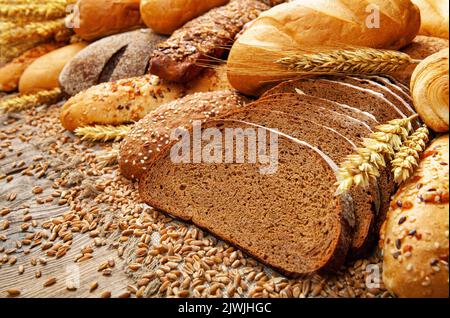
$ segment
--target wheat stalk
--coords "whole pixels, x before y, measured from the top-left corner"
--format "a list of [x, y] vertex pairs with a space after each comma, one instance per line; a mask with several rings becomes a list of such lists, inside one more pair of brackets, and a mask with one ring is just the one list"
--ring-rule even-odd
[[105, 150], [100, 153], [96, 155], [97, 163], [99, 164], [100, 168], [102, 168], [116, 164], [118, 162], [119, 150], [119, 143], [114, 143], [111, 150]]
[[373, 133], [367, 138], [363, 138], [362, 147], [356, 149], [355, 153], [346, 157], [339, 169], [337, 175], [337, 186], [336, 194], [339, 195], [344, 193], [354, 186], [365, 188], [369, 186], [371, 180], [376, 180], [380, 175], [380, 169], [386, 168], [386, 160], [391, 160], [397, 151], [399, 151], [402, 145], [407, 139], [412, 128], [411, 121], [417, 118], [418, 114], [408, 118], [391, 120], [386, 124], [375, 127], [377, 131]]
[[38, 3], [16, 4], [8, 4], [0, 6], [0, 19], [11, 21], [18, 21], [22, 22], [27, 21], [31, 21], [35, 22], [40, 21], [50, 20], [63, 17], [66, 15], [66, 2], [58, 2]]
[[424, 125], [416, 130], [413, 134], [410, 135], [396, 154], [394, 158], [391, 162], [393, 169], [394, 177], [396, 182], [400, 184], [407, 180], [413, 173], [417, 167], [419, 163], [420, 154], [424, 151], [429, 140], [429, 132], [428, 128]]
[[97, 125], [93, 126], [87, 126], [78, 128], [75, 130], [75, 134], [81, 137], [82, 140], [101, 141], [112, 141], [110, 140], [118, 141], [124, 138], [128, 134], [131, 129], [131, 125], [122, 125], [118, 126], [106, 125]]
[[5, 100], [0, 101], [0, 111], [5, 112], [15, 112], [34, 107], [39, 105], [46, 104], [51, 104], [57, 102], [61, 98], [62, 94], [60, 88], [56, 88], [52, 90], [41, 91], [33, 94], [27, 94], [5, 99]]
[[407, 54], [395, 51], [374, 49], [370, 48], [355, 48], [353, 49], [339, 49], [316, 53], [306, 53], [292, 54], [277, 60], [276, 63], [283, 65], [291, 71], [297, 72], [303, 74], [387, 74], [395, 72], [405, 68], [410, 65], [420, 62], [413, 59]]

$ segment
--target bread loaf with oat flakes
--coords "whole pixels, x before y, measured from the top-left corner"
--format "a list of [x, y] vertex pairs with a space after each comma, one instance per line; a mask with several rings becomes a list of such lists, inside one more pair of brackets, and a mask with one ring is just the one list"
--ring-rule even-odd
[[381, 243], [383, 250], [383, 281], [387, 288], [398, 297], [449, 297], [449, 270], [448, 266], [449, 258], [449, 135], [444, 135], [433, 141], [422, 156], [420, 164], [413, 176], [403, 184], [393, 198], [386, 222], [381, 232]]

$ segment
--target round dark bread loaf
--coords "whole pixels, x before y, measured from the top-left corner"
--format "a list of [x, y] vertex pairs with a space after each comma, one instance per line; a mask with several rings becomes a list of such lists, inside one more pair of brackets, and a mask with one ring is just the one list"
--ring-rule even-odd
[[[337, 167], [329, 157], [317, 148], [307, 143], [279, 132], [271, 131], [278, 137], [279, 161], [277, 172], [273, 174], [260, 174], [261, 163], [189, 163], [179, 164], [173, 163], [170, 157], [170, 143], [159, 153], [148, 167], [148, 172], [141, 177], [139, 187], [141, 198], [147, 203], [156, 208], [207, 230], [224, 240], [230, 242], [262, 262], [271, 266], [287, 275], [296, 276], [322, 270], [337, 270], [344, 262], [351, 240], [351, 223], [353, 219], [353, 213], [348, 196], [335, 196], [335, 171]], [[229, 120], [212, 120], [203, 124], [203, 129], [216, 128], [224, 135], [227, 128], [234, 129], [260, 128], [269, 134], [266, 128], [251, 123]], [[266, 138], [264, 145], [269, 148], [270, 138]], [[233, 144], [236, 145], [236, 133], [233, 137]], [[225, 156], [223, 147], [220, 155]], [[246, 150], [245, 157], [249, 155]]]
[[166, 37], [156, 34], [149, 29], [140, 29], [111, 36], [104, 38], [93, 43], [77, 54], [75, 58], [69, 63], [64, 68], [60, 75], [59, 81], [64, 92], [72, 96], [90, 87], [103, 82], [115, 81], [121, 79], [134, 77], [146, 74], [151, 54], [157, 44], [166, 39]]

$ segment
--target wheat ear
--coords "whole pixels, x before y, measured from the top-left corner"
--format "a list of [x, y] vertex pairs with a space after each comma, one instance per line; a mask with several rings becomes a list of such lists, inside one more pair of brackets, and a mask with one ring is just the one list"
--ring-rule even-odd
[[21, 95], [16, 97], [8, 98], [0, 102], [0, 111], [5, 112], [15, 112], [31, 108], [39, 105], [46, 104], [51, 104], [55, 103], [60, 100], [62, 94], [60, 88], [56, 88], [52, 90], [41, 91], [33, 94], [29, 94]]
[[58, 2], [39, 3], [17, 4], [8, 4], [0, 6], [0, 19], [11, 21], [17, 21], [22, 22], [27, 21], [31, 21], [35, 22], [40, 21], [50, 20], [63, 17], [66, 15], [66, 2]]
[[81, 137], [82, 140], [101, 141], [118, 141], [124, 138], [128, 134], [131, 129], [132, 125], [122, 125], [118, 126], [106, 125], [97, 125], [93, 126], [87, 126], [78, 128], [75, 130], [75, 134]]
[[371, 180], [375, 180], [379, 177], [381, 169], [386, 167], [386, 160], [391, 160], [394, 155], [400, 148], [407, 139], [412, 128], [411, 121], [417, 118], [418, 114], [408, 118], [391, 120], [386, 124], [375, 127], [377, 131], [373, 133], [367, 138], [363, 138], [362, 147], [356, 149], [355, 153], [348, 155], [338, 170], [336, 184], [338, 187], [336, 191], [337, 195], [343, 194], [354, 186], [365, 188], [369, 186]]
[[394, 176], [396, 183], [400, 184], [407, 180], [411, 176], [418, 165], [421, 153], [424, 151], [429, 140], [429, 132], [428, 128], [424, 125], [416, 130], [413, 134], [410, 135], [396, 154], [394, 158], [391, 162], [393, 169]]
[[295, 53], [276, 60], [276, 63], [283, 65], [289, 70], [303, 74], [387, 74], [395, 72], [405, 68], [410, 65], [420, 62], [413, 59], [407, 54], [395, 51], [374, 49], [370, 48], [355, 48], [353, 49], [338, 49], [326, 51], [318, 53]]

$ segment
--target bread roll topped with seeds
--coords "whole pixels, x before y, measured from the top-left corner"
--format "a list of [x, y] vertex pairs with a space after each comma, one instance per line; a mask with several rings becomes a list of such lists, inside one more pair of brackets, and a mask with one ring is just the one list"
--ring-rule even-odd
[[393, 198], [386, 222], [381, 232], [384, 258], [383, 280], [387, 288], [398, 297], [449, 297], [449, 271], [448, 267], [449, 255], [449, 150], [449, 135], [438, 137], [427, 149], [422, 156], [422, 161], [414, 175], [404, 183]]

